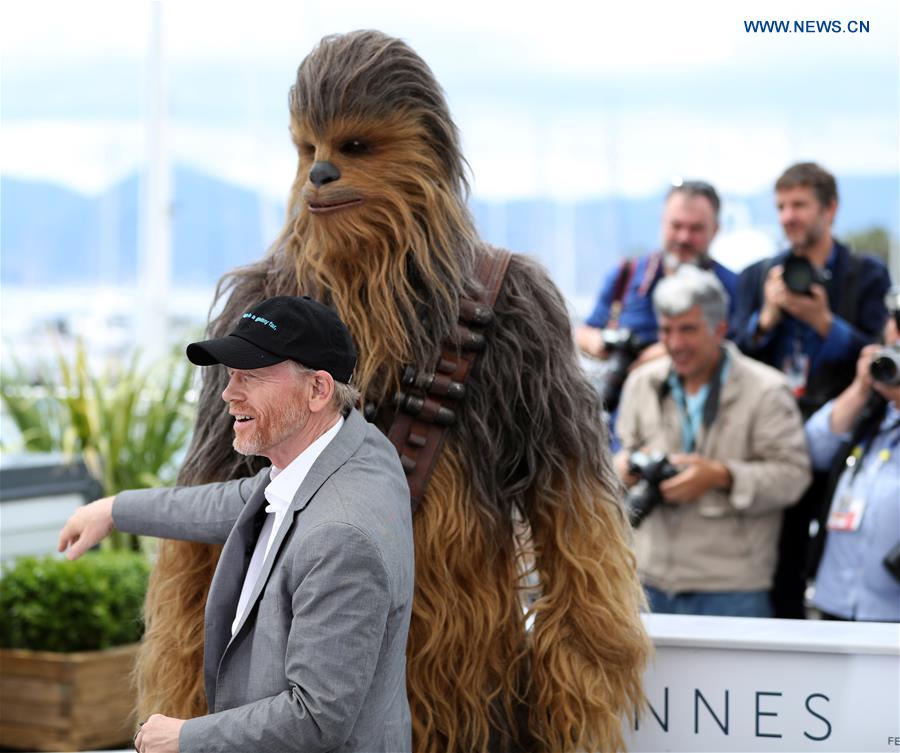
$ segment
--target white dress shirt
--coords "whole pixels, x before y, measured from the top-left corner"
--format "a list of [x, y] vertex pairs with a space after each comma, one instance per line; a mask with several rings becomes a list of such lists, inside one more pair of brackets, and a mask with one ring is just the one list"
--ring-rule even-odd
[[248, 606], [249, 599], [275, 538], [274, 533], [278, 531], [284, 520], [288, 509], [295, 495], [315, 461], [328, 444], [334, 439], [343, 425], [345, 419], [341, 416], [336, 424], [318, 438], [283, 469], [272, 466], [270, 472], [271, 480], [264, 491], [268, 504], [265, 509], [267, 515], [258, 537], [244, 580], [231, 630], [233, 636]]

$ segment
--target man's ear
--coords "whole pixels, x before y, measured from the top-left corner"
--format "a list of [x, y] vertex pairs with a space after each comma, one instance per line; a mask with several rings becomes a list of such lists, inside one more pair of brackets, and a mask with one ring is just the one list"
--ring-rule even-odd
[[321, 411], [330, 405], [335, 389], [333, 378], [327, 371], [316, 371], [311, 381], [311, 389], [312, 393], [310, 397], [309, 408], [312, 413], [316, 413]]
[[716, 336], [721, 340], [725, 339], [728, 329], [728, 319], [724, 319], [719, 322], [714, 331]]

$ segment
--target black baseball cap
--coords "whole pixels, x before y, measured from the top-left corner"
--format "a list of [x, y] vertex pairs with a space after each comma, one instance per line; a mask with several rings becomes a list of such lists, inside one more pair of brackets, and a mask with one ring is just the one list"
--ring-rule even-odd
[[352, 374], [357, 356], [349, 331], [334, 311], [309, 297], [279, 296], [260, 302], [243, 313], [233, 331], [225, 337], [192, 343], [187, 346], [186, 355], [192, 363], [202, 366], [220, 364], [236, 369], [249, 370], [274, 365], [286, 360], [292, 360], [310, 369], [327, 371], [337, 382], [348, 383]]

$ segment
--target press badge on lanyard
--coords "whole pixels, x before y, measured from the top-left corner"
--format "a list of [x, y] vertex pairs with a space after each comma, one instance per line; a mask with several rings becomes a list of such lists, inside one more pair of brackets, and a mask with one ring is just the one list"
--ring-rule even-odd
[[829, 515], [827, 526], [830, 531], [841, 531], [850, 532], [858, 530], [865, 508], [865, 500], [861, 497], [855, 497], [848, 493], [844, 493], [836, 502]]
[[790, 388], [796, 397], [801, 397], [805, 395], [809, 372], [810, 363], [808, 355], [803, 350], [803, 343], [801, 338], [797, 337], [793, 340], [791, 352], [784, 358], [781, 370], [786, 376]]
[[[858, 530], [861, 523], [866, 506], [866, 501], [864, 497], [854, 494], [855, 480], [860, 468], [864, 452], [863, 446], [858, 445], [848, 457], [846, 461], [847, 470], [851, 473], [851, 479], [847, 489], [835, 502], [829, 514], [827, 526], [830, 531], [837, 531], [852, 532]], [[876, 470], [881, 467], [890, 457], [891, 452], [888, 448], [878, 452]]]

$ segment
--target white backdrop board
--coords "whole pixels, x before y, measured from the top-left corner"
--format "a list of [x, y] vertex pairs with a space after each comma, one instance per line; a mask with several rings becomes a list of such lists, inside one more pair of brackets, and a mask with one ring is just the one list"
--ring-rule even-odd
[[644, 679], [649, 706], [639, 721], [637, 731], [629, 731], [628, 750], [635, 753], [665, 751], [699, 752], [798, 751], [900, 751], [900, 626], [893, 624], [646, 615], [644, 620], [656, 646], [656, 655]]

